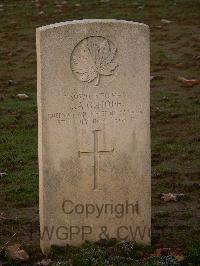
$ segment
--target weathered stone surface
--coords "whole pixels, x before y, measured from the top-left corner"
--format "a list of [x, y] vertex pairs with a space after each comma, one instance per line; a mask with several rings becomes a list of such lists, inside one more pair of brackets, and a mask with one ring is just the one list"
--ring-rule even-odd
[[41, 245], [44, 252], [48, 252], [50, 245], [80, 244], [86, 240], [96, 240], [100, 238], [113, 237], [126, 240], [134, 240], [144, 243], [150, 243], [151, 198], [150, 189], [150, 97], [149, 84], [150, 80], [149, 61], [149, 31], [147, 26], [143, 24], [124, 21], [108, 20], [85, 20], [60, 23], [43, 27], [37, 29], [38, 98], [39, 130], [40, 209]]

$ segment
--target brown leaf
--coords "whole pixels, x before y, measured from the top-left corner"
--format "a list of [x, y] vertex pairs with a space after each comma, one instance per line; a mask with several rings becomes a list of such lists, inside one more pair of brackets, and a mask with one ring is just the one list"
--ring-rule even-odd
[[185, 258], [181, 252], [173, 251], [172, 252], [171, 250], [170, 255], [175, 257], [178, 262], [180, 262], [184, 260]]
[[19, 98], [21, 100], [25, 100], [29, 98], [29, 96], [25, 94], [17, 94], [17, 98]]
[[6, 175], [8, 174], [5, 172], [0, 172], [0, 178]]
[[182, 255], [177, 255], [175, 256], [176, 260], [180, 262], [184, 260], [186, 258]]
[[177, 198], [175, 194], [171, 193], [165, 193], [167, 194], [163, 193], [161, 194], [161, 198], [164, 202], [177, 201]]
[[10, 258], [15, 261], [27, 261], [29, 258], [29, 256], [26, 251], [22, 249], [20, 244], [15, 244], [11, 246], [8, 246], [6, 249]]
[[182, 63], [178, 63], [174, 65], [178, 68], [184, 68], [185, 65]]
[[161, 22], [164, 24], [168, 24], [172, 23], [172, 21], [165, 19], [161, 19]]
[[179, 81], [185, 85], [189, 87], [196, 85], [199, 85], [200, 84], [200, 80], [196, 79], [187, 79], [183, 77], [179, 76], [177, 77], [177, 81]]
[[153, 255], [158, 256], [162, 255], [161, 254], [161, 250], [163, 249], [159, 248], [157, 249], [156, 249]]

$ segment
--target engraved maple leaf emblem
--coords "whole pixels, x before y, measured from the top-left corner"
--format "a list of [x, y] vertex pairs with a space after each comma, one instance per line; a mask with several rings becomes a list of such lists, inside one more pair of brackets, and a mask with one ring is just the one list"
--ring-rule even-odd
[[94, 81], [95, 85], [99, 85], [101, 75], [102, 76], [108, 76], [112, 75], [118, 66], [118, 65], [115, 59], [117, 52], [117, 48], [113, 45], [114, 44], [103, 37], [98, 37], [92, 36], [94, 37], [89, 37], [81, 41], [75, 48], [72, 54], [71, 61], [71, 66], [72, 70], [76, 76], [80, 81], [86, 82], [90, 82]]

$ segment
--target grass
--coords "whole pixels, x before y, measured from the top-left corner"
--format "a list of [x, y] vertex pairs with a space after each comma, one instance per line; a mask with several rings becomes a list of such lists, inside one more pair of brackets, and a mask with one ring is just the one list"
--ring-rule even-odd
[[35, 98], [32, 93], [30, 96], [31, 100], [21, 101], [16, 98], [10, 98], [2, 102], [1, 107], [0, 128], [1, 132], [0, 147], [0, 170], [7, 173], [1, 181], [4, 185], [3, 196], [4, 200], [13, 202], [17, 205], [26, 205], [28, 206], [36, 204], [38, 200], [38, 174], [36, 170], [37, 168], [37, 127]]
[[141, 251], [148, 253], [152, 252], [152, 248], [148, 246], [139, 245], [134, 243], [119, 242], [114, 239], [107, 241], [103, 240], [95, 243], [86, 241], [81, 247], [73, 247], [67, 246], [63, 248], [58, 248], [60, 247], [53, 246], [51, 252], [51, 256], [53, 260], [60, 260], [65, 262], [65, 263], [70, 261], [73, 262], [73, 265], [83, 265], [87, 266], [92, 265], [105, 265], [106, 262], [113, 263], [116, 265], [119, 263], [129, 264], [134, 262], [134, 260], [140, 259], [142, 255]]
[[198, 243], [193, 244], [190, 248], [189, 247], [186, 251], [186, 260], [187, 262], [192, 264], [193, 265], [199, 265], [200, 263], [200, 244]]
[[[37, 151], [37, 118], [36, 95], [36, 66], [35, 27], [66, 20], [89, 18], [110, 18], [131, 20], [145, 23], [150, 26], [151, 34], [151, 75], [155, 76], [151, 83], [151, 122], [152, 144], [152, 201], [153, 205], [152, 214], [153, 223], [152, 232], [153, 239], [152, 243], [156, 244], [162, 241], [166, 245], [180, 245], [188, 246], [199, 239], [199, 233], [196, 229], [199, 225], [198, 221], [200, 206], [198, 189], [195, 188], [194, 183], [198, 183], [200, 171], [200, 140], [199, 136], [200, 126], [200, 107], [199, 86], [189, 87], [184, 86], [176, 80], [177, 76], [184, 76], [188, 78], [200, 78], [200, 71], [198, 58], [200, 51], [197, 30], [198, 25], [200, 4], [198, 0], [157, 0], [148, 1], [114, 0], [104, 3], [98, 0], [73, 0], [66, 3], [59, 1], [42, 0], [37, 2], [22, 0], [18, 1], [4, 0], [1, 15], [0, 44], [1, 49], [0, 58], [1, 65], [0, 72], [0, 171], [8, 174], [0, 179], [0, 205], [1, 211], [6, 213], [9, 218], [13, 213], [21, 219], [22, 212], [29, 222], [32, 218], [28, 209], [38, 207], [38, 174]], [[158, 194], [166, 192], [186, 193], [187, 197], [174, 204], [162, 204]], [[6, 227], [6, 232], [0, 235], [0, 244], [5, 243], [13, 233], [12, 228], [14, 221], [10, 222], [7, 227], [0, 219], [0, 225], [3, 232]], [[167, 238], [156, 238], [161, 223], [168, 228], [173, 227], [174, 233]], [[21, 101], [16, 97], [17, 93], [25, 93], [29, 95], [29, 100]], [[170, 19], [173, 23], [166, 25], [161, 23], [162, 18]], [[189, 215], [181, 215], [185, 209], [190, 209]], [[187, 229], [180, 228], [183, 222], [188, 224]], [[19, 240], [26, 242], [25, 237], [19, 235]], [[38, 244], [38, 235], [34, 243]], [[35, 221], [38, 225], [38, 215]], [[190, 235], [195, 232], [194, 238]], [[181, 67], [176, 65], [181, 63]]]

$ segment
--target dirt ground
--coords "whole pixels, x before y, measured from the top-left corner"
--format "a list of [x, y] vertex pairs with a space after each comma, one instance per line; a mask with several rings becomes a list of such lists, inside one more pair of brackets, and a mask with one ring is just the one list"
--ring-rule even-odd
[[[177, 80], [178, 75], [190, 79], [200, 79], [200, 29], [199, 25], [200, 17], [200, 2], [193, 0], [169, 0], [107, 1], [88, 1], [14, 0], [0, 1], [0, 136], [0, 172], [7, 174], [0, 176], [0, 247], [5, 245], [7, 241], [36, 246], [39, 246], [38, 187], [37, 142], [36, 74], [36, 62], [35, 31], [36, 27], [66, 20], [89, 18], [110, 18], [123, 19], [142, 22], [150, 25], [151, 37], [151, 73], [153, 77], [151, 83], [151, 121], [152, 143], [152, 244], [168, 246], [187, 246], [200, 239], [200, 199], [199, 195], [200, 155], [200, 85], [189, 86]], [[160, 198], [160, 194], [169, 192], [186, 194], [176, 202], [163, 202]], [[28, 101], [19, 101], [16, 97], [16, 93], [25, 93], [29, 95]], [[163, 23], [161, 19], [167, 19], [170, 23]]]

